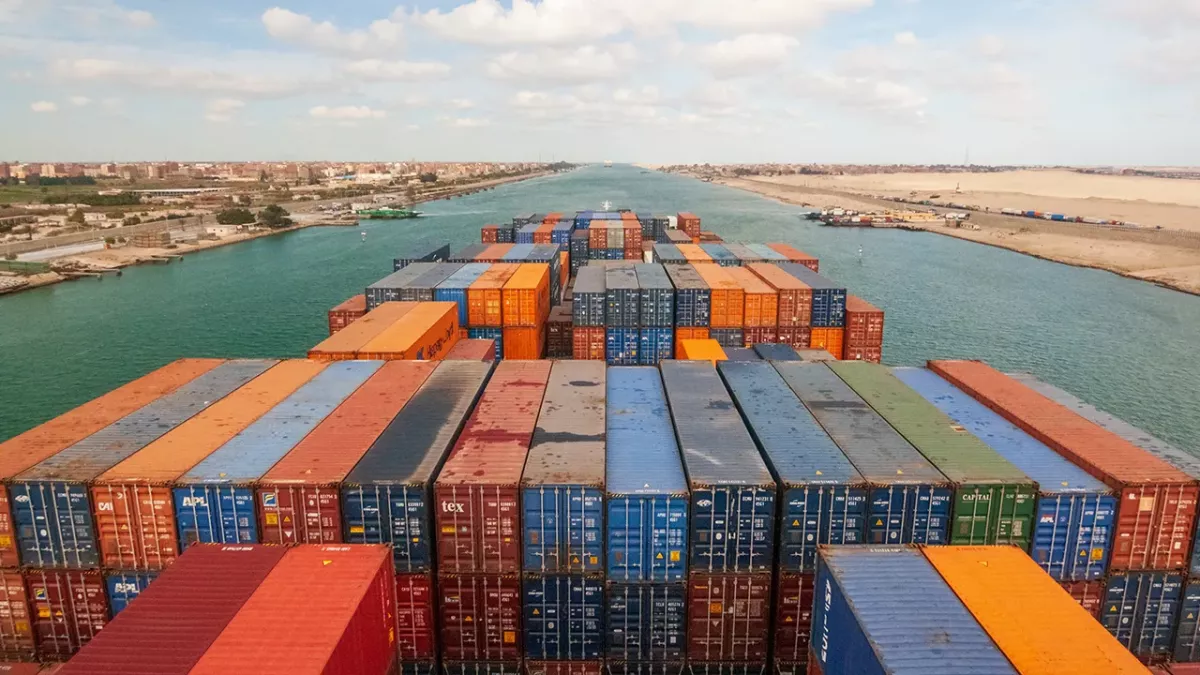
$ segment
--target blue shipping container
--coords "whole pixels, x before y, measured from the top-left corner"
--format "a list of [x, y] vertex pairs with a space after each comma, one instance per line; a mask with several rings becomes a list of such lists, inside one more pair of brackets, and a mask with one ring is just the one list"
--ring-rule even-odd
[[491, 374], [493, 363], [465, 361], [442, 361], [425, 381], [400, 412], [389, 424], [345, 478], [341, 487], [342, 516], [346, 543], [391, 544], [396, 569], [401, 573], [432, 571], [434, 552], [431, 548], [434, 518], [429, 506], [432, 502], [432, 481], [462, 428]]
[[663, 360], [674, 359], [674, 330], [670, 328], [642, 328], [639, 335], [638, 362], [644, 365], [656, 365]]
[[114, 572], [106, 574], [105, 578], [111, 613], [114, 617], [139, 595], [157, 576], [158, 572]]
[[814, 658], [824, 674], [878, 675], [907, 673], [925, 675], [1015, 675], [1016, 671], [929, 562], [916, 549], [896, 547], [827, 547], [820, 550], [813, 611], [810, 659]]
[[608, 579], [615, 581], [681, 581], [687, 576], [688, 486], [669, 414], [666, 397], [658, 369], [639, 367], [609, 368], [607, 375], [607, 401], [606, 406], [607, 450], [606, 454]]
[[18, 475], [9, 488], [22, 565], [48, 568], [99, 568], [100, 562], [93, 526], [93, 508], [87, 484], [97, 476], [151, 443], [262, 373], [278, 362], [269, 360], [235, 360], [224, 363]]
[[517, 229], [515, 233], [515, 245], [530, 244], [534, 244], [533, 236], [537, 229], [541, 227], [540, 219], [538, 222], [526, 224]]
[[383, 365], [383, 361], [343, 361], [331, 364], [275, 407], [234, 437], [179, 479], [173, 492], [181, 550], [195, 543], [254, 543], [259, 541], [253, 497], [253, 484]]
[[1142, 659], [1161, 659], [1171, 654], [1183, 592], [1184, 576], [1175, 572], [1130, 572], [1112, 574], [1108, 580], [1100, 621], [1130, 652]]
[[640, 337], [638, 328], [606, 328], [605, 334], [606, 346], [606, 360], [609, 365], [638, 365], [638, 345]]
[[580, 660], [601, 658], [604, 638], [604, 580], [600, 577], [573, 575], [538, 575], [526, 576], [523, 581], [524, 628], [526, 647], [525, 659], [568, 659]]
[[709, 572], [754, 572], [771, 570], [774, 562], [776, 486], [716, 370], [710, 363], [695, 361], [664, 361], [660, 367], [690, 486], [691, 495], [690, 570]]
[[533, 251], [534, 245], [531, 240], [527, 242], [518, 241], [501, 259], [505, 262], [524, 262]]
[[686, 593], [684, 584], [666, 583], [636, 584], [624, 583], [611, 583], [608, 588], [607, 617], [608, 628], [606, 650], [608, 659], [626, 662], [667, 662], [683, 660], [686, 625]]
[[1195, 662], [1200, 661], [1200, 579], [1193, 579], [1188, 581], [1184, 591], [1176, 632], [1173, 654], [1174, 660], [1178, 662]]
[[489, 339], [494, 341], [494, 360], [499, 361], [503, 359], [503, 328], [492, 327], [490, 328], [468, 328], [468, 339]]
[[751, 244], [745, 244], [747, 248], [763, 257], [766, 260], [772, 262], [784, 262], [788, 261], [788, 257], [773, 249], [769, 245], [761, 243], [753, 243]]
[[1049, 448], [932, 372], [917, 368], [892, 368], [893, 374], [949, 417], [1013, 464], [1040, 486], [1036, 518], [1031, 539], [1031, 557], [1053, 577], [1061, 581], [1082, 581], [1102, 578], [1106, 573], [1116, 508], [1116, 499], [1108, 487]]
[[699, 245], [701, 249], [711, 257], [714, 262], [721, 266], [740, 266], [741, 262], [737, 256], [722, 245], [717, 243], [703, 243]]
[[811, 320], [813, 328], [830, 327], [843, 327], [845, 323], [846, 288], [814, 272], [802, 264], [788, 262], [779, 264], [780, 267], [812, 289], [812, 309]]
[[470, 263], [465, 265], [436, 287], [434, 294], [434, 301], [449, 301], [458, 303], [459, 327], [466, 327], [468, 323], [468, 313], [467, 288], [492, 266], [488, 263]]
[[767, 362], [726, 361], [719, 364], [719, 370], [751, 433], [772, 470], [780, 487], [779, 566], [781, 571], [806, 572], [815, 570], [816, 546], [826, 544], [860, 544], [865, 542], [865, 523], [868, 500], [866, 482], [773, 367]]

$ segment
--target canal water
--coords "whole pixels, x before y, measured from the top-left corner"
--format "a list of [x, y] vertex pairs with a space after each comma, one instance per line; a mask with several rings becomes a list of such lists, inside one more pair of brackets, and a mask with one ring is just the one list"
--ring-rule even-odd
[[1002, 369], [1030, 372], [1191, 451], [1200, 453], [1200, 298], [1095, 270], [1070, 267], [934, 234], [887, 230], [822, 228], [800, 218], [803, 210], [722, 186], [626, 166], [596, 167], [504, 186], [464, 198], [421, 205], [428, 217], [414, 220], [365, 222], [358, 227], [313, 228], [203, 252], [169, 265], [128, 268], [122, 278], [67, 283], [0, 298], [0, 440], [16, 434], [181, 356], [298, 357], [327, 334], [325, 310], [390, 272], [393, 258], [450, 243], [454, 249], [477, 241], [481, 224], [506, 221], [518, 213], [598, 209], [606, 199], [616, 207], [667, 213], [689, 210], [701, 215], [704, 227], [731, 241], [785, 241], [820, 257], [822, 271], [886, 310], [885, 362], [913, 366], [931, 358], [980, 358]]

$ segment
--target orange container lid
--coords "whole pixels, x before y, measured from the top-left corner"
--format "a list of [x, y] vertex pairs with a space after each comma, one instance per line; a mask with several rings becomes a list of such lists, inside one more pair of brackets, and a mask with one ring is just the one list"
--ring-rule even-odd
[[730, 267], [721, 269], [742, 288], [745, 293], [772, 295], [776, 294], [776, 290], [750, 271], [739, 267]]
[[468, 291], [495, 289], [502, 289], [506, 283], [517, 270], [520, 265], [512, 263], [495, 263], [468, 287]]
[[549, 265], [545, 263], [519, 263], [515, 271], [503, 286], [505, 290], [537, 289], [549, 279]]
[[457, 302], [419, 302], [414, 309], [388, 326], [376, 336], [361, 346], [358, 352], [365, 354], [375, 354], [404, 351], [409, 349], [432, 329], [445, 319], [449, 314], [457, 323], [458, 307]]
[[363, 316], [357, 319], [338, 332], [319, 343], [309, 351], [309, 357], [315, 357], [325, 354], [348, 354], [356, 352], [364, 345], [417, 306], [417, 302], [385, 302]]
[[366, 299], [365, 294], [359, 294], [349, 298], [330, 310], [332, 311], [366, 312]]
[[811, 288], [795, 277], [775, 265], [767, 263], [753, 263], [745, 267], [776, 290], [811, 290]]
[[713, 290], [741, 290], [742, 286], [729, 274], [727, 269], [717, 265], [696, 265], [694, 267], [698, 273], [709, 286]]
[[846, 311], [863, 312], [878, 312], [882, 313], [882, 310], [857, 296], [847, 294], [846, 299]]
[[713, 339], [685, 339], [680, 341], [681, 343], [683, 360], [708, 360], [714, 362], [728, 359], [723, 349], [717, 341]]

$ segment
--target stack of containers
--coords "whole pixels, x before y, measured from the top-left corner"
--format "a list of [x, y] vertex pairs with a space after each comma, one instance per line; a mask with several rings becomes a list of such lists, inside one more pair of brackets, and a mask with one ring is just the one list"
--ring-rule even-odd
[[744, 334], [743, 330], [745, 301], [743, 288], [730, 275], [726, 270], [716, 265], [708, 264], [699, 264], [692, 267], [710, 289], [711, 311], [709, 325], [709, 337], [724, 347], [738, 348], [744, 346]]
[[636, 271], [632, 268], [606, 269], [605, 276], [606, 302], [606, 361], [612, 365], [636, 365], [638, 361], [640, 290]]
[[569, 246], [571, 273], [573, 275], [577, 274], [580, 268], [587, 264], [589, 257], [589, 234], [588, 230], [578, 229], [571, 233], [569, 242]]
[[578, 211], [573, 222], [576, 229], [581, 229], [586, 230], [590, 227], [590, 223], [594, 218], [594, 211]]
[[366, 295], [360, 294], [350, 298], [329, 310], [328, 317], [329, 334], [332, 335], [366, 314]]
[[756, 344], [773, 343], [777, 342], [778, 330], [779, 296], [777, 291], [750, 271], [739, 266], [724, 270], [743, 290], [743, 314], [744, 318], [743, 341], [745, 347], [749, 348]]
[[832, 362], [828, 366], [955, 485], [955, 502], [952, 511], [951, 544], [1013, 544], [1028, 552], [1038, 502], [1034, 482], [1013, 464], [960, 426], [893, 375], [883, 366], [861, 362]]
[[763, 262], [786, 262], [790, 260], [787, 256], [773, 249], [767, 244], [756, 243], [744, 244], [751, 252], [759, 256]]
[[666, 361], [660, 366], [690, 486], [690, 570], [688, 584], [688, 659], [694, 672], [715, 672], [761, 664], [767, 659], [771, 610], [776, 502], [776, 486], [713, 364], [695, 361]]
[[1035, 481], [1039, 490], [1032, 529], [1030, 555], [1050, 576], [1062, 583], [1082, 582], [1100, 584], [1107, 571], [1111, 533], [1117, 504], [1111, 489], [930, 371], [916, 368], [892, 368], [893, 374], [968, 432], [977, 437]]
[[778, 343], [788, 345], [795, 349], [810, 349], [812, 309], [812, 289], [796, 278], [775, 265], [760, 263], [752, 263], [747, 268], [777, 293], [777, 331], [776, 338]]
[[259, 542], [259, 532], [254, 504], [254, 485], [262, 476], [383, 365], [380, 361], [346, 361], [330, 364], [280, 403], [208, 456], [176, 481], [173, 493], [179, 538], [182, 548], [197, 543], [216, 543], [237, 544]]
[[523, 653], [521, 584], [522, 538], [519, 486], [552, 365], [546, 361], [506, 361], [496, 365], [495, 372], [435, 482], [440, 645], [444, 673], [466, 675], [478, 672], [517, 673]]
[[865, 480], [770, 364], [763, 361], [725, 361], [717, 366], [760, 451], [766, 460], [778, 486], [779, 524], [777, 545], [776, 613], [772, 657], [776, 673], [805, 673], [810, 633], [817, 545], [864, 543], [868, 494]]
[[413, 263], [368, 286], [365, 291], [366, 303], [366, 308], [369, 312], [385, 302], [395, 302], [401, 300], [401, 292], [404, 287], [423, 274], [432, 270], [436, 267], [437, 263]]
[[524, 261], [532, 263], [543, 263], [549, 265], [550, 283], [550, 302], [553, 307], [561, 302], [564, 283], [561, 248], [558, 244], [541, 244], [535, 245]]
[[946, 544], [949, 540], [948, 528], [953, 494], [946, 478], [824, 364], [799, 361], [777, 361], [772, 364], [866, 481], [869, 489], [869, 507], [866, 526], [866, 542], [872, 544]]
[[518, 269], [518, 265], [503, 263], [493, 265], [476, 279], [467, 289], [468, 317], [468, 338], [473, 339], [490, 339], [496, 342], [496, 360], [503, 359], [503, 288]]
[[768, 243], [766, 246], [785, 257], [787, 261], [803, 265], [815, 273], [819, 272], [819, 262], [817, 258], [786, 244], [780, 243]]
[[746, 266], [750, 264], [766, 262], [763, 255], [753, 250], [744, 244], [727, 242], [722, 245], [738, 259], [739, 266]]
[[471, 244], [461, 249], [450, 256], [449, 262], [453, 262], [466, 263], [475, 262], [477, 257], [483, 252], [489, 248], [490, 244], [482, 243], [478, 244]]
[[202, 411], [271, 367], [276, 362], [264, 360], [240, 360], [221, 363], [199, 374], [194, 379], [51, 456], [16, 476], [9, 486], [21, 562], [32, 607], [33, 632], [38, 654], [44, 658], [60, 658], [72, 655], [100, 629], [108, 619], [107, 588], [99, 570], [101, 559], [94, 528], [95, 504], [91, 498], [90, 485], [97, 476]]
[[966, 361], [930, 361], [929, 368], [1106, 484], [1119, 496], [1102, 621], [1124, 646], [1145, 661], [1169, 659], [1184, 581], [1181, 571], [1189, 562], [1199, 488], [1195, 480], [1182, 471], [985, 364]]
[[573, 303], [566, 303], [553, 308], [550, 312], [547, 322], [547, 358], [571, 358], [573, 351], [572, 331], [573, 311]]
[[639, 264], [634, 268], [639, 289], [639, 326], [638, 362], [644, 365], [655, 365], [663, 360], [673, 358], [674, 348], [675, 290], [663, 266], [658, 264]]
[[400, 289], [400, 301], [407, 301], [428, 302], [434, 300], [436, 288], [464, 267], [464, 263], [437, 263], [434, 268], [417, 277]]
[[873, 305], [853, 295], [846, 295], [845, 338], [843, 360], [861, 360], [880, 364], [882, 355], [884, 324], [884, 312]]
[[652, 367], [610, 368], [607, 374], [606, 453], [607, 523], [606, 532], [607, 572], [607, 668], [612, 675], [637, 675], [641, 673], [680, 673], [684, 659], [688, 552], [688, 488], [659, 371]]
[[716, 243], [702, 243], [698, 245], [712, 260], [716, 264], [723, 267], [735, 267], [741, 264], [737, 256], [727, 249], [724, 245]]
[[502, 300], [503, 344], [504, 358], [517, 359], [539, 359], [543, 357], [546, 343], [546, 323], [550, 308], [550, 269], [548, 265], [537, 263], [525, 263], [520, 266], [503, 287]]
[[606, 283], [606, 270], [591, 265], [580, 269], [575, 283], [572, 307], [573, 323], [573, 355], [576, 360], [606, 360], [606, 341], [605, 326], [607, 310]]
[[623, 237], [624, 259], [631, 260], [642, 260], [642, 251], [643, 235], [640, 223], [633, 214], [625, 212], [620, 222], [623, 229]]
[[464, 265], [437, 286], [432, 299], [441, 302], [455, 302], [458, 306], [458, 321], [460, 328], [466, 328], [469, 324], [468, 297], [468, 289], [491, 267], [487, 263], [471, 263]]
[[814, 349], [826, 349], [836, 359], [841, 359], [844, 352], [844, 335], [846, 296], [846, 288], [819, 275], [804, 265], [793, 263], [781, 263], [780, 268], [797, 278], [812, 290], [812, 303], [810, 347]]
[[534, 232], [531, 243], [538, 244], [548, 244], [552, 243], [552, 234], [554, 226], [557, 224], [557, 220], [553, 213], [546, 218]]
[[701, 219], [693, 213], [687, 212], [681, 212], [677, 214], [677, 228], [681, 230], [691, 238], [693, 243], [698, 243], [699, 241], [701, 226]]
[[589, 240], [589, 259], [595, 260], [624, 259], [624, 230], [620, 227], [621, 221], [593, 220], [588, 230]]
[[675, 246], [689, 263], [694, 265], [711, 264], [714, 262], [711, 256], [706, 252], [697, 244], [680, 243]]
[[516, 230], [514, 237], [514, 242], [516, 245], [527, 244], [531, 245], [536, 242], [534, 240], [534, 235], [537, 230], [542, 227], [542, 221], [525, 224]]
[[549, 243], [557, 244], [565, 248], [570, 244], [574, 228], [574, 224], [573, 220], [565, 218], [560, 218], [553, 226], [551, 240]]
[[604, 542], [605, 446], [605, 363], [596, 361], [561, 361], [553, 363], [522, 478], [523, 570], [525, 653], [527, 671], [554, 675], [601, 675], [605, 630], [604, 623], [605, 559]]
[[531, 243], [520, 243], [520, 242], [510, 247], [506, 253], [502, 257], [503, 262], [512, 263], [527, 262], [528, 256], [533, 252], [535, 244]]
[[688, 263], [686, 259], [676, 246], [672, 244], [659, 243], [654, 246], [654, 261], [665, 264], [678, 264], [680, 265]]
[[709, 339], [709, 327], [711, 320], [711, 289], [694, 267], [687, 265], [664, 265], [664, 269], [675, 288], [675, 338], [676, 344], [685, 339]]
[[353, 360], [361, 348], [411, 312], [417, 307], [417, 303], [409, 302], [387, 302], [375, 308], [359, 319], [351, 323], [342, 330], [319, 343], [309, 350], [308, 358], [326, 361], [337, 360]]
[[481, 229], [481, 243], [488, 244], [499, 243], [499, 225], [484, 225]]
[[499, 243], [490, 245], [478, 254], [473, 262], [480, 262], [497, 263], [502, 261], [504, 257], [513, 247], [514, 243]]
[[341, 487], [342, 524], [347, 543], [377, 543], [390, 545], [396, 575], [398, 640], [402, 673], [428, 673], [435, 670], [437, 637], [435, 629], [434, 536], [435, 505], [433, 481], [492, 372], [492, 363], [473, 361], [441, 362], [371, 445], [345, 477]]

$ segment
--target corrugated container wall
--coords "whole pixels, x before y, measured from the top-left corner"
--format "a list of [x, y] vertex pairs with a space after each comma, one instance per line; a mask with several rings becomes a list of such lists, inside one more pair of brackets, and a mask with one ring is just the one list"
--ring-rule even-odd
[[426, 262], [412, 263], [368, 286], [365, 291], [368, 313], [383, 303], [401, 301], [402, 292], [405, 287], [421, 275], [434, 269], [438, 263]]
[[1144, 661], [1164, 661], [1171, 657], [1185, 580], [1182, 573], [1147, 571], [1114, 573], [1108, 579], [1100, 622], [1125, 648]]
[[30, 604], [25, 582], [19, 570], [0, 570], [0, 658], [7, 660], [32, 660], [36, 653], [36, 647], [30, 611]]
[[1010, 462], [960, 426], [880, 365], [862, 362], [831, 362], [828, 366], [956, 485], [956, 492], [950, 543], [963, 544], [1012, 543], [1028, 551], [1037, 502], [1033, 481]]
[[1173, 647], [1173, 659], [1180, 662], [1200, 662], [1200, 579], [1191, 578], [1187, 582], [1183, 592]]
[[675, 290], [663, 266], [658, 264], [640, 264], [635, 267], [635, 271], [639, 288], [639, 325], [646, 328], [657, 327], [669, 328], [674, 326], [675, 310]]
[[711, 320], [711, 291], [708, 285], [691, 265], [665, 265], [664, 268], [675, 288], [675, 324], [679, 327], [709, 327]]
[[274, 360], [239, 360], [226, 362], [180, 388], [88, 437], [21, 474], [9, 488], [16, 505], [15, 514], [22, 562], [40, 567], [86, 568], [100, 566], [100, 556], [94, 532], [93, 508], [87, 484], [97, 476], [211, 405], [274, 365]]
[[357, 294], [329, 310], [328, 317], [329, 332], [331, 336], [350, 323], [364, 316], [366, 312], [366, 299], [364, 294]]
[[607, 310], [606, 287], [606, 271], [598, 267], [589, 266], [580, 269], [575, 282], [572, 312], [573, 316], [573, 325], [578, 326], [586, 326], [601, 327], [605, 325]]
[[400, 300], [405, 301], [417, 301], [430, 302], [435, 300], [435, 289], [452, 276], [463, 268], [464, 263], [438, 263], [430, 270], [415, 278], [400, 291]]
[[362, 346], [382, 333], [417, 307], [417, 303], [388, 302], [378, 307], [363, 317], [351, 323], [347, 327], [313, 347], [308, 353], [309, 358], [323, 361], [344, 360], [353, 360]]
[[845, 318], [846, 288], [818, 274], [805, 265], [796, 263], [780, 263], [779, 267], [798, 279], [812, 289], [813, 299], [811, 325], [815, 328], [835, 328], [844, 326]]
[[34, 636], [39, 657], [46, 660], [63, 660], [71, 656], [100, 632], [110, 618], [104, 581], [100, 571], [29, 569], [24, 572], [26, 587], [28, 591]]
[[580, 660], [602, 659], [604, 647], [605, 584], [601, 576], [577, 574], [533, 574], [523, 577], [525, 659]]
[[159, 572], [105, 572], [105, 581], [109, 602], [110, 611], [113, 617], [122, 611], [148, 587], [150, 583], [157, 578]]
[[444, 672], [466, 675], [479, 675], [502, 672], [506, 675], [520, 674], [520, 660], [524, 645], [521, 639], [522, 617], [522, 589], [519, 575], [481, 574], [448, 574], [438, 572], [438, 585], [440, 621], [440, 648]]
[[491, 267], [488, 263], [471, 263], [465, 265], [437, 286], [433, 299], [437, 301], [454, 302], [458, 304], [458, 322], [461, 327], [469, 326], [469, 318], [467, 293], [470, 286]]
[[640, 306], [640, 290], [635, 269], [607, 269], [605, 276], [606, 302], [606, 313], [605, 326], [609, 328], [637, 328], [640, 324], [639, 310]]
[[1031, 540], [1030, 556], [1051, 576], [1062, 581], [1099, 579], [1103, 577], [1107, 567], [1110, 539], [1116, 508], [1116, 499], [1105, 485], [928, 370], [913, 368], [893, 368], [894, 375], [971, 433], [975, 435], [1033, 479], [1040, 488]]
[[691, 489], [690, 531], [690, 567], [693, 572], [746, 572], [769, 571], [774, 563], [775, 483], [712, 364], [693, 361], [666, 361], [660, 366]]
[[501, 327], [503, 323], [503, 287], [519, 267], [513, 264], [495, 264], [474, 281], [467, 289], [468, 307], [468, 326], [475, 328], [484, 327]]

